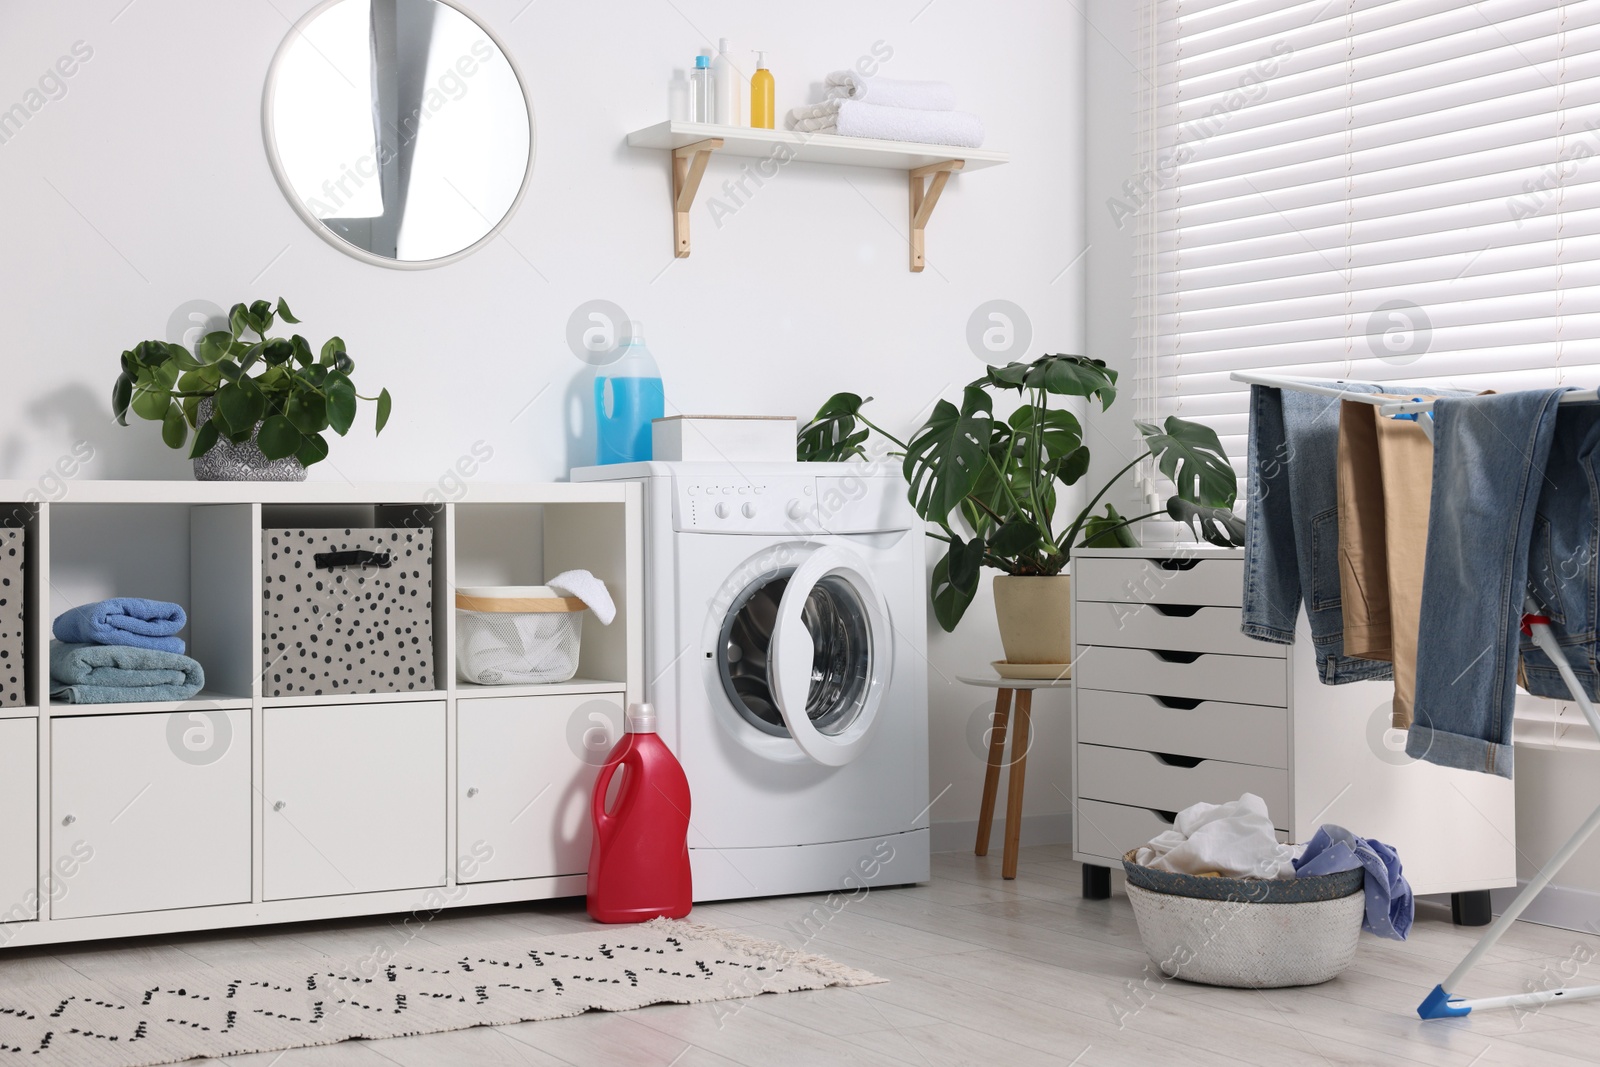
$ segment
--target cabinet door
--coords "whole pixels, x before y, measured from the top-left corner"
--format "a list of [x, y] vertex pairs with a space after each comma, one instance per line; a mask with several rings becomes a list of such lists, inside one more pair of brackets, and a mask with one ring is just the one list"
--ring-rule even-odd
[[0, 908], [0, 922], [26, 921], [37, 917], [37, 892], [35, 888], [38, 819], [36, 719], [0, 720]]
[[620, 735], [623, 701], [619, 694], [461, 699], [458, 704], [457, 875], [460, 883], [586, 873], [591, 839], [590, 800], [598, 769]]
[[250, 713], [246, 710], [73, 716], [51, 720], [51, 810], [52, 918], [66, 918], [247, 902], [251, 899]]
[[281, 899], [442, 886], [446, 875], [446, 715], [444, 701], [266, 708], [263, 741], [264, 808], [263, 869], [265, 899]]

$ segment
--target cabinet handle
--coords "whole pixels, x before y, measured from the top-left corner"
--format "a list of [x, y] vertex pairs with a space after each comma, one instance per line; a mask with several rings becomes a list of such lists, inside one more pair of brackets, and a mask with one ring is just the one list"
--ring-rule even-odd
[[280, 800], [273, 804], [273, 810], [279, 812], [280, 812], [286, 808], [286, 801]]
[[1200, 659], [1203, 653], [1185, 651], [1149, 649], [1152, 654], [1165, 662], [1183, 664], [1193, 664]]
[[1164, 765], [1188, 769], [1192, 769], [1207, 761], [1203, 758], [1156, 752], [1150, 753]]
[[475, 797], [479, 792], [478, 787], [469, 787], [466, 791], [466, 796], [469, 798]]
[[68, 826], [72, 824], [76, 821], [76, 816], [69, 814], [62, 819], [62, 826]]
[[1168, 558], [1166, 559], [1153, 559], [1149, 562], [1159, 569], [1170, 571], [1188, 571], [1197, 566], [1200, 560], [1196, 558]]

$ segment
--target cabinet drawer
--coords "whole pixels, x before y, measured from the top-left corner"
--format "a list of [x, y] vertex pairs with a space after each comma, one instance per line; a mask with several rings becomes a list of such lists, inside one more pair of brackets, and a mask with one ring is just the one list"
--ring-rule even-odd
[[1192, 766], [1175, 765], [1153, 752], [1086, 744], [1078, 744], [1078, 795], [1083, 798], [1177, 812], [1197, 802], [1220, 803], [1238, 799], [1246, 791], [1264, 798], [1274, 825], [1283, 830], [1288, 828], [1288, 780], [1287, 770], [1205, 759]]
[[0, 923], [36, 919], [38, 897], [35, 885], [38, 862], [37, 835], [37, 722], [33, 718], [0, 720], [0, 909]]
[[267, 900], [443, 886], [449, 863], [446, 851], [446, 715], [443, 701], [267, 708], [263, 728], [263, 894]]
[[1210, 605], [1239, 607], [1242, 603], [1243, 559], [1204, 559], [1175, 556], [1168, 559], [1088, 557], [1075, 561], [1073, 571], [1075, 592], [1079, 600], [1094, 601]]
[[1160, 653], [1155, 650], [1089, 646], [1079, 648], [1074, 668], [1076, 683], [1080, 688], [1154, 694], [1173, 697], [1268, 705], [1287, 706], [1287, 661], [1281, 658], [1185, 653]]
[[251, 724], [248, 710], [71, 716], [51, 720], [51, 918], [70, 918], [248, 902], [251, 898]]
[[[1112, 867], [1117, 867], [1126, 853], [1145, 844], [1161, 833], [1172, 828], [1170, 818], [1175, 812], [1158, 812], [1146, 808], [1087, 800], [1078, 802], [1076, 848], [1078, 853], [1106, 860]], [[1287, 841], [1286, 832], [1277, 831], [1279, 841]]]
[[1214, 701], [1177, 700], [1146, 695], [1084, 689], [1077, 697], [1077, 739], [1080, 743], [1136, 749], [1277, 768], [1288, 768], [1288, 713], [1285, 708]]
[[1112, 603], [1080, 601], [1077, 606], [1076, 644], [1159, 649], [1282, 658], [1286, 656], [1288, 646], [1254, 639], [1240, 632], [1241, 615], [1238, 608], [1209, 606]]
[[458, 701], [457, 878], [461, 883], [510, 879], [584, 874], [588, 868], [591, 839], [590, 801], [599, 769], [620, 735], [623, 718], [621, 695], [477, 697]]

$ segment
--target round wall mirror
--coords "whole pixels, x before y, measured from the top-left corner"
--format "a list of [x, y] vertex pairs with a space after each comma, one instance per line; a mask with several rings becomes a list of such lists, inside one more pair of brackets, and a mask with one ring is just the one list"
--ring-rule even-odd
[[264, 138], [271, 169], [292, 206], [326, 241], [359, 259], [394, 268], [417, 269], [443, 265], [465, 256], [494, 237], [511, 217], [527, 188], [533, 164], [533, 115], [518, 70], [499, 40], [464, 11], [445, 0], [326, 0], [294, 25], [272, 62], [263, 99]]

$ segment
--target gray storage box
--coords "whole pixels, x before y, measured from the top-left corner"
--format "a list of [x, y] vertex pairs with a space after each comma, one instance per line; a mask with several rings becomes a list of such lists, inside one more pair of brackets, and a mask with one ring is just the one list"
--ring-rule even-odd
[[434, 686], [432, 530], [426, 529], [268, 529], [263, 531], [263, 694], [269, 698], [351, 693], [430, 691]]
[[18, 528], [0, 528], [0, 706], [19, 706], [26, 702], [26, 673], [24, 636], [25, 562], [25, 530]]

